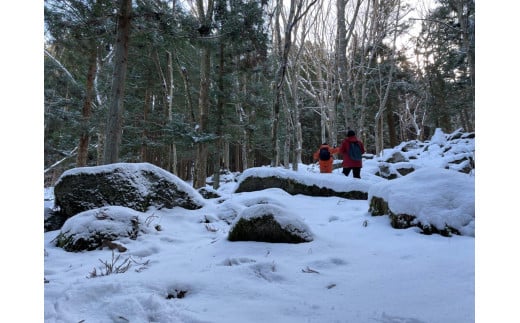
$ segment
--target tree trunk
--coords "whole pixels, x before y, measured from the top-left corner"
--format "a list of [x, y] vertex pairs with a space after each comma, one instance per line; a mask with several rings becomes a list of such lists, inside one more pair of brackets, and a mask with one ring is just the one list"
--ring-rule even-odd
[[286, 132], [284, 143], [283, 158], [283, 162], [284, 168], [289, 169], [290, 165], [290, 154], [291, 148], [292, 134], [294, 133], [294, 129], [293, 124], [291, 119], [292, 117], [292, 109], [290, 109], [288, 104], [285, 100], [284, 105], [287, 107], [285, 113], [284, 113]]
[[281, 43], [282, 39], [281, 34], [281, 28], [279, 23], [283, 2], [278, 0], [275, 17], [275, 34], [274, 39], [280, 43], [276, 43], [274, 47], [278, 49], [275, 53], [280, 57], [279, 66], [276, 72], [274, 80], [274, 96], [272, 114], [271, 143], [271, 151], [270, 155], [271, 161], [271, 166], [278, 166], [279, 162], [279, 158], [278, 151], [279, 153], [278, 140], [278, 123], [280, 107], [280, 103], [283, 86], [283, 77], [285, 73], [286, 67], [283, 62], [283, 56], [287, 46], [287, 50], [290, 49], [290, 33], [289, 34], [289, 39], [285, 38], [285, 43], [289, 45], [285, 45], [282, 50]]
[[[240, 100], [236, 100], [235, 105], [235, 110], [238, 117], [241, 136], [238, 143], [240, 152], [241, 164], [243, 165], [243, 169], [249, 168], [248, 157], [248, 147], [250, 143], [250, 129], [249, 125], [250, 121], [244, 107], [242, 102]], [[237, 67], [233, 80], [233, 92], [243, 97], [246, 97], [247, 75], [242, 76], [244, 79], [241, 85], [239, 72]], [[238, 61], [235, 63], [238, 64]]]
[[[292, 31], [297, 22], [304, 16], [306, 15], [308, 11], [318, 0], [313, 0], [308, 3], [305, 1], [290, 0], [290, 5], [289, 14], [284, 27], [284, 42], [279, 55], [279, 63], [278, 68], [275, 74], [274, 85], [273, 120], [271, 136], [271, 166], [275, 166], [279, 165], [279, 159], [278, 128], [283, 91], [288, 62], [288, 58], [292, 43]], [[278, 35], [277, 39], [280, 39], [280, 28], [278, 24], [279, 16], [283, 2], [279, 0], [277, 6], [277, 13], [274, 18], [277, 26], [275, 31]]]
[[[169, 84], [168, 91], [168, 121], [171, 123], [173, 120], [173, 96], [174, 92], [173, 73], [173, 67], [172, 56], [171, 52], [167, 51], [168, 67]], [[168, 163], [166, 169], [173, 173], [176, 171], [173, 165], [177, 163], [176, 158], [176, 151], [174, 154], [175, 148], [175, 142], [170, 142], [167, 148], [168, 152]]]
[[[371, 73], [372, 67], [375, 57], [376, 51], [372, 48], [372, 44], [376, 43], [375, 36], [375, 31], [378, 27], [379, 20], [377, 14], [377, 0], [367, 2], [367, 8], [365, 14], [365, 18], [363, 22], [363, 33], [361, 41], [361, 51], [362, 53], [359, 65], [361, 66], [360, 71], [361, 76], [359, 82], [361, 87], [358, 99], [355, 104], [360, 107], [360, 117], [357, 123], [357, 129], [362, 140], [366, 143], [367, 132], [365, 126], [365, 122], [367, 111], [368, 83], [368, 78]], [[366, 26], [370, 23], [370, 26]]]
[[[173, 64], [172, 53], [166, 50], [167, 60], [167, 74], [165, 75], [161, 66], [159, 54], [156, 50], [154, 60], [160, 76], [163, 86], [163, 100], [167, 105], [167, 109], [165, 109], [165, 122], [162, 123], [173, 122], [173, 96], [175, 87], [173, 81]], [[168, 144], [163, 148], [166, 152], [165, 163], [163, 167], [167, 170], [173, 173], [175, 172], [172, 165], [177, 163], [177, 160], [174, 161], [173, 147], [176, 143], [172, 142]]]
[[[298, 85], [298, 73], [294, 73], [293, 82], [292, 87], [293, 85], [293, 106], [292, 121], [294, 129], [294, 134], [293, 139], [294, 143], [293, 154], [293, 163], [292, 168], [294, 171], [298, 171], [298, 166], [302, 161], [302, 154], [303, 140], [302, 129], [300, 119], [300, 107]], [[295, 71], [299, 71], [299, 69], [295, 69]]]
[[225, 62], [224, 57], [224, 45], [221, 41], [219, 48], [219, 64], [218, 85], [219, 91], [218, 95], [216, 123], [216, 128], [217, 142], [213, 168], [214, 168], [213, 177], [213, 187], [215, 190], [219, 188], [220, 182], [220, 174], [221, 162], [223, 139], [223, 130], [222, 132], [223, 125], [224, 103], [224, 73], [225, 71], [224, 66]]
[[[253, 105], [249, 107], [249, 111], [247, 114], [247, 124], [249, 125], [246, 130], [247, 134], [246, 149], [245, 154], [246, 152], [246, 164], [248, 167], [243, 168], [246, 169], [249, 167], [255, 167], [256, 163], [256, 157], [254, 144], [255, 128], [250, 126], [256, 124], [256, 107]], [[249, 91], [248, 85], [250, 82], [249, 76], [246, 72], [243, 76], [243, 97], [248, 97]]]
[[[197, 131], [200, 135], [204, 135], [207, 130], [208, 123], [209, 101], [210, 65], [210, 48], [206, 46], [201, 50], [201, 72], [199, 100], [199, 122]], [[206, 185], [207, 172], [208, 150], [207, 144], [204, 139], [196, 144], [197, 150], [195, 164], [195, 170], [193, 185], [194, 188], [200, 188]]]
[[[390, 70], [388, 73], [388, 78], [386, 82], [386, 88], [382, 85], [380, 87], [380, 93], [383, 93], [384, 88], [384, 95], [380, 99], [378, 112], [376, 113], [375, 120], [376, 127], [375, 128], [376, 155], [380, 154], [384, 148], [384, 114], [387, 107], [388, 100], [391, 86], [392, 86], [393, 78], [397, 63], [395, 59], [396, 53], [396, 42], [398, 33], [397, 26], [400, 19], [400, 0], [397, 0], [397, 12], [395, 20], [395, 28], [393, 31], [393, 35], [392, 52], [389, 59], [390, 64]], [[380, 84], [384, 84], [381, 79]]]
[[398, 145], [399, 144], [399, 140], [397, 136], [396, 127], [394, 117], [394, 112], [392, 108], [392, 107], [391, 103], [386, 111], [386, 116], [388, 129], [389, 141], [390, 147], [394, 147]]
[[228, 139], [224, 141], [223, 156], [223, 161], [224, 169], [226, 170], [230, 170], [230, 146]]
[[[208, 128], [208, 119], [210, 100], [209, 96], [210, 86], [211, 49], [204, 38], [210, 36], [214, 0], [208, 0], [206, 13], [204, 10], [203, 0], [197, 0], [197, 8], [200, 26], [199, 31], [201, 39], [201, 46], [200, 77], [199, 100], [199, 105], [198, 134], [204, 136]], [[196, 155], [193, 184], [193, 188], [200, 188], [206, 186], [208, 155], [208, 147], [205, 139], [200, 138], [196, 145]]]
[[76, 164], [77, 167], [82, 167], [87, 166], [88, 151], [90, 136], [89, 124], [92, 112], [92, 105], [94, 97], [94, 81], [97, 70], [97, 49], [95, 45], [92, 45], [89, 60], [89, 68], [87, 76], [85, 98], [82, 113], [81, 125], [82, 133], [81, 131], [78, 147], [78, 152]]
[[148, 133], [146, 125], [148, 118], [149, 109], [150, 105], [150, 90], [147, 88], [145, 91], [144, 103], [143, 110], [143, 115], [142, 120], [144, 125], [142, 135], [141, 134], [142, 139], [142, 143], [140, 149], [140, 157], [142, 161], [147, 162], [148, 162]]
[[103, 123], [101, 123], [100, 126], [99, 130], [97, 134], [97, 147], [96, 154], [97, 156], [96, 165], [103, 165], [104, 150], [104, 146], [105, 136], [103, 132], [104, 127], [105, 128]]
[[118, 18], [118, 24], [115, 48], [115, 64], [112, 82], [112, 91], [111, 96], [112, 100], [109, 108], [105, 136], [106, 134], [103, 164], [109, 164], [119, 162], [119, 153], [122, 135], [122, 118], [124, 95], [124, 91], [128, 60], [128, 50], [131, 27], [132, 0], [120, 0], [120, 6]]
[[358, 0], [356, 6], [353, 18], [349, 26], [347, 36], [346, 19], [345, 21], [346, 5], [349, 0], [336, 0], [338, 23], [337, 21], [336, 59], [338, 78], [340, 82], [340, 94], [343, 103], [344, 109], [345, 129], [356, 127], [353, 123], [352, 108], [349, 86], [349, 70], [347, 62], [347, 47], [353, 32], [360, 6], [363, 0]]
[[185, 99], [188, 112], [189, 120], [192, 123], [196, 122], [195, 121], [195, 114], [193, 104], [193, 100], [192, 100], [190, 88], [191, 88], [191, 84], [188, 72], [185, 66], [182, 65], [178, 58], [174, 50], [174, 57], [178, 65], [180, 74], [183, 80], [184, 89], [185, 93]]

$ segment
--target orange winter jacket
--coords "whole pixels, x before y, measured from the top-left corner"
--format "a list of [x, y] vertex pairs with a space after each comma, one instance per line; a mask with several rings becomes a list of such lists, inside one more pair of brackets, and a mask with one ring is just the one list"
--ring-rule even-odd
[[[321, 144], [319, 148], [313, 155], [314, 161], [319, 160], [319, 162], [320, 169], [320, 173], [331, 173], [333, 169], [333, 162], [334, 158], [333, 155], [338, 153], [339, 152], [339, 148], [332, 148], [327, 144]], [[320, 160], [319, 159], [319, 155], [320, 151], [322, 148], [326, 148], [329, 150], [331, 157], [329, 160]]]

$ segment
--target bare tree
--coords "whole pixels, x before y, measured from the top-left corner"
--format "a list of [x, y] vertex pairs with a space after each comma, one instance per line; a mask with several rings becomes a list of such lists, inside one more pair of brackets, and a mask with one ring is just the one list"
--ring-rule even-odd
[[312, 42], [306, 43], [304, 47], [304, 58], [301, 62], [301, 74], [305, 77], [300, 77], [298, 81], [300, 91], [313, 101], [315, 105], [312, 109], [317, 113], [320, 118], [321, 132], [320, 143], [327, 142], [333, 146], [337, 145], [338, 136], [337, 133], [337, 108], [338, 88], [336, 78], [337, 77], [334, 56], [335, 47], [334, 28], [335, 20], [333, 14], [332, 2], [328, 2], [328, 6], [323, 6], [316, 12], [317, 22], [311, 32], [310, 38]]
[[384, 113], [387, 108], [389, 93], [391, 88], [396, 67], [396, 43], [399, 32], [399, 22], [402, 17], [400, 16], [401, 12], [401, 0], [396, 0], [395, 4], [396, 8], [394, 26], [392, 31], [393, 35], [392, 46], [389, 58], [390, 70], [387, 75], [381, 75], [380, 64], [378, 64], [379, 80], [379, 107], [374, 119], [375, 119], [375, 140], [376, 154], [379, 154], [384, 148]]
[[[288, 169], [292, 158], [292, 169], [298, 171], [298, 164], [302, 162], [302, 153], [303, 141], [302, 128], [300, 120], [300, 115], [301, 103], [299, 85], [301, 77], [301, 61], [306, 45], [310, 30], [314, 27], [318, 18], [318, 14], [321, 10], [320, 6], [315, 6], [293, 27], [293, 37], [296, 50], [290, 53], [287, 67], [288, 71], [286, 75], [287, 91], [290, 97], [284, 100], [286, 133], [284, 149], [283, 162], [284, 166]], [[285, 24], [286, 21], [286, 14], [281, 15]]]
[[[289, 13], [284, 26], [283, 40], [281, 36], [281, 28], [279, 24], [280, 15], [283, 2], [282, 0], [278, 0], [276, 14], [274, 15], [275, 23], [275, 31], [277, 35], [275, 38], [279, 41], [278, 52], [278, 67], [275, 74], [274, 83], [273, 118], [271, 138], [271, 166], [277, 166], [279, 162], [278, 130], [280, 110], [282, 103], [282, 99], [289, 54], [292, 44], [292, 31], [296, 24], [310, 9], [318, 0], [313, 0], [309, 1], [305, 0], [301, 1], [293, 0], [290, 1]], [[283, 41], [283, 46], [281, 45]]]
[[363, 0], [357, 0], [354, 10], [353, 16], [348, 23], [348, 27], [347, 29], [346, 8], [349, 0], [336, 0], [337, 16], [336, 50], [336, 65], [341, 97], [344, 108], [345, 129], [353, 128], [354, 124], [352, 118], [352, 110], [349, 85], [350, 81], [349, 77], [350, 73], [350, 69], [347, 59], [347, 48], [354, 31], [359, 11]]

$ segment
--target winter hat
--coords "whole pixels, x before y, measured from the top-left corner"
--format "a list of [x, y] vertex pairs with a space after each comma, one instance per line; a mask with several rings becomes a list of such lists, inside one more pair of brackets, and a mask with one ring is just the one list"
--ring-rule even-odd
[[348, 130], [347, 135], [347, 137], [350, 137], [355, 136], [355, 132], [352, 130]]

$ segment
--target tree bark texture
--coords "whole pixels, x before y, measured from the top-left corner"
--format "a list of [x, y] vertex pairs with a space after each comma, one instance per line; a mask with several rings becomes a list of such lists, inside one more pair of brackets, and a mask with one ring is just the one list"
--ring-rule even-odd
[[[204, 136], [208, 126], [209, 100], [210, 70], [210, 49], [208, 46], [204, 46], [201, 50], [201, 74], [199, 94], [199, 105], [198, 134]], [[197, 147], [197, 151], [195, 163], [195, 171], [193, 185], [194, 188], [200, 188], [206, 186], [208, 154], [208, 148], [205, 139], [200, 138], [196, 145]]]
[[122, 136], [122, 117], [124, 105], [124, 92], [127, 69], [128, 57], [128, 50], [131, 27], [132, 0], [120, 0], [120, 6], [117, 27], [118, 25], [115, 49], [115, 64], [112, 83], [111, 103], [108, 113], [105, 136], [106, 134], [103, 164], [109, 164], [119, 162], [119, 153]]
[[97, 47], [93, 45], [91, 46], [89, 60], [89, 67], [87, 75], [85, 97], [82, 111], [81, 128], [81, 132], [78, 147], [78, 153], [76, 163], [77, 168], [87, 166], [88, 154], [88, 150], [90, 138], [90, 120], [92, 113], [92, 107], [94, 96], [94, 81], [97, 71]]
[[[198, 134], [204, 136], [208, 128], [208, 118], [210, 101], [209, 94], [210, 89], [211, 55], [211, 50], [209, 45], [204, 38], [209, 37], [211, 30], [211, 26], [214, 4], [214, 0], [208, 0], [206, 11], [204, 9], [203, 0], [197, 0], [197, 5], [198, 17], [200, 26], [199, 31], [201, 39], [201, 48], [200, 77], [199, 102]], [[196, 155], [193, 184], [193, 188], [200, 188], [206, 185], [208, 157], [208, 149], [206, 140], [200, 137], [196, 145]]]

